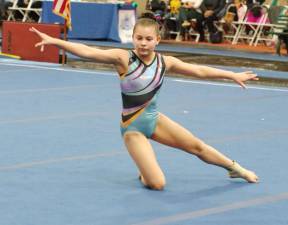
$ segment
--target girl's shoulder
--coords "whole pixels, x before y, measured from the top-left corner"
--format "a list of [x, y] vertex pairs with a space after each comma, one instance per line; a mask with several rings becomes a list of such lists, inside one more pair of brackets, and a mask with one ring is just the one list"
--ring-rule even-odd
[[175, 62], [176, 58], [172, 56], [170, 56], [162, 55], [164, 61], [166, 66], [166, 70], [168, 70], [172, 67]]
[[110, 49], [108, 53], [109, 55], [109, 53], [115, 57], [118, 59], [116, 61], [121, 64], [127, 64], [128, 60], [129, 62], [130, 55], [129, 50], [117, 48], [113, 49]]

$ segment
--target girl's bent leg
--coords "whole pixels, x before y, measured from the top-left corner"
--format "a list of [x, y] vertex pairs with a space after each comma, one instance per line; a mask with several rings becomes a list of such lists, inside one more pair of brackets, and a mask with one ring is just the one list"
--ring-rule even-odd
[[142, 134], [138, 132], [126, 132], [124, 135], [124, 141], [129, 153], [133, 159], [137, 166], [141, 174], [140, 175], [142, 183], [147, 187], [156, 190], [162, 190], [165, 185], [165, 178], [163, 173], [156, 159], [156, 157], [151, 145], [147, 138]]
[[[158, 120], [156, 128], [154, 133], [152, 139], [160, 143], [176, 148], [181, 149], [187, 152], [195, 155], [202, 160], [207, 163], [216, 165], [222, 167], [226, 169], [230, 172], [232, 170], [236, 169], [232, 160], [227, 157], [218, 151], [214, 148], [208, 145], [195, 136], [187, 130], [181, 126], [164, 115], [160, 113]], [[244, 170], [246, 171], [245, 176], [240, 176], [245, 179], [249, 182], [257, 182], [258, 178], [254, 173], [248, 170]]]
[[233, 161], [222, 154], [212, 147], [204, 143], [203, 141], [196, 137], [190, 132], [181, 126], [164, 115], [160, 113], [157, 124], [156, 129], [152, 137], [153, 140], [171, 147], [177, 148], [183, 150], [187, 152], [195, 155], [207, 163], [217, 165], [222, 167], [227, 168], [233, 164]]

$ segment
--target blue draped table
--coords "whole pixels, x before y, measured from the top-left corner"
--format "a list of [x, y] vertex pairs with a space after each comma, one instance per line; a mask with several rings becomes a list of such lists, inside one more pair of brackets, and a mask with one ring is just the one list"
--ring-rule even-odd
[[[104, 39], [120, 42], [120, 39], [118, 33], [118, 4], [85, 3], [81, 2], [71, 2], [72, 26], [72, 31], [68, 31], [68, 38], [73, 39], [87, 39], [91, 40]], [[52, 1], [43, 1], [42, 6], [42, 23], [64, 23], [63, 19], [52, 12]]]

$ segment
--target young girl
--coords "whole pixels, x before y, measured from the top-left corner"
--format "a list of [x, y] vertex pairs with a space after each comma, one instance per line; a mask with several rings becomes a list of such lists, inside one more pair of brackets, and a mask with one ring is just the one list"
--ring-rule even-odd
[[257, 80], [256, 75], [251, 72], [244, 72], [238, 73], [197, 65], [186, 63], [172, 56], [164, 56], [154, 51], [156, 46], [160, 42], [159, 28], [157, 23], [152, 18], [141, 18], [137, 22], [134, 28], [133, 37], [134, 50], [113, 49], [107, 50], [101, 50], [77, 43], [73, 43], [55, 38], [49, 36], [33, 28], [29, 29], [39, 36], [41, 40], [35, 47], [40, 47], [43, 52], [45, 45], [54, 45], [80, 57], [92, 59], [98, 62], [110, 64], [114, 65], [119, 75], [121, 86], [123, 106], [121, 128], [122, 135], [126, 146], [131, 156], [135, 162], [140, 172], [139, 178], [145, 187], [157, 190], [162, 190], [165, 185], [165, 177], [158, 163], [149, 141], [151, 139], [162, 144], [183, 150], [196, 156], [205, 162], [225, 168], [228, 172], [231, 178], [242, 178], [251, 183], [258, 183], [258, 178], [255, 173], [242, 167], [196, 137], [187, 130], [161, 113], [157, 111], [157, 106], [158, 94], [162, 84], [165, 72], [168, 71], [203, 79], [228, 79], [232, 80], [245, 88], [244, 82], [248, 80]]

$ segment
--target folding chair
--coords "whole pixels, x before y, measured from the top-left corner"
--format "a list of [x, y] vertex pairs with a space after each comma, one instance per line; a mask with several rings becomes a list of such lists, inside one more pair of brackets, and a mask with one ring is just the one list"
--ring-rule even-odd
[[284, 31], [287, 26], [287, 20], [288, 16], [285, 16], [285, 14], [288, 10], [288, 8], [283, 6], [271, 6], [269, 9], [268, 14], [268, 18], [270, 23], [265, 24], [261, 24], [258, 34], [255, 41], [254, 45], [257, 46], [260, 41], [262, 41], [265, 43], [268, 41], [276, 43], [278, 39], [278, 33], [280, 33]]
[[[178, 26], [177, 24], [178, 22], [176, 17], [172, 16], [173, 17], [165, 18], [164, 21], [164, 32], [163, 38], [166, 39], [170, 39], [171, 36], [174, 36], [176, 41], [180, 41], [179, 39], [180, 35], [180, 31], [178, 31]], [[191, 38], [192, 36], [195, 40], [195, 42], [199, 42], [200, 36], [200, 34], [194, 30], [193, 26], [191, 25], [186, 28], [185, 27], [184, 35], [184, 39], [187, 40]], [[189, 21], [192, 22], [196, 22], [196, 19], [193, 19]]]
[[[22, 22], [26, 22], [27, 21], [32, 22], [30, 21], [39, 22], [37, 23], [41, 22], [42, 8], [34, 8], [34, 7], [33, 3], [38, 2], [39, 2], [39, 0], [35, 1], [36, 0], [29, 0], [28, 4], [26, 8], [22, 8], [21, 10], [23, 10], [25, 12], [23, 17]], [[37, 21], [34, 21], [34, 17], [33, 19], [32, 13], [33, 13], [38, 17]]]
[[245, 17], [243, 22], [238, 22], [238, 27], [235, 35], [233, 39], [232, 44], [236, 44], [240, 41], [238, 40], [247, 40], [250, 46], [253, 45], [255, 39], [257, 35], [261, 25], [262, 24], [267, 22], [268, 12], [268, 11], [267, 7], [263, 6], [261, 6], [261, 16], [260, 16], [257, 18], [256, 18], [252, 16], [252, 13], [249, 9]]
[[190, 22], [190, 26], [189, 26], [185, 28], [184, 37], [185, 35], [184, 39], [186, 40], [190, 40], [192, 36], [194, 38], [195, 42], [199, 42], [200, 36], [199, 32], [196, 31], [193, 25], [193, 23], [196, 24], [197, 22], [197, 20], [196, 19], [192, 19], [188, 22]]
[[[26, 7], [19, 7], [18, 4], [19, 1], [18, 0], [14, 0], [12, 7], [9, 7], [8, 10], [8, 16], [7, 20], [9, 21], [12, 20], [16, 21], [17, 20], [15, 15], [16, 15], [17, 11], [22, 17], [22, 19], [20, 19], [22, 22], [33, 21], [30, 15], [31, 12], [33, 12], [40, 17], [39, 18], [36, 22], [40, 22], [41, 20], [41, 15], [42, 9], [40, 8], [31, 8], [33, 7], [33, 3], [37, 1], [33, 0], [29, 0], [29, 1]], [[27, 3], [26, 1], [25, 3]]]
[[163, 35], [163, 39], [169, 39], [173, 36], [174, 38], [172, 39], [174, 39], [181, 34], [179, 33], [181, 32], [177, 31], [177, 18], [173, 16], [165, 18], [164, 18]]
[[193, 27], [191, 27], [188, 32], [188, 34], [191, 38], [191, 36], [194, 37], [196, 43], [197, 42], [198, 43], [199, 42], [200, 36], [199, 32], [195, 31]]
[[8, 15], [7, 18], [8, 21], [12, 21], [10, 20], [16, 21], [16, 13], [19, 12], [22, 16], [22, 17], [24, 16], [24, 12], [21, 10], [17, 10], [19, 9], [18, 4], [19, 1], [18, 0], [14, 0], [12, 6], [10, 7], [8, 7], [7, 12]]
[[[238, 20], [234, 22], [234, 17], [237, 15], [233, 15], [233, 17], [233, 18], [228, 18], [227, 19], [227, 15], [228, 15], [232, 16], [230, 13], [231, 6], [232, 7], [236, 7], [236, 5], [235, 4], [231, 4], [227, 7], [226, 12], [224, 18], [223, 18], [218, 22], [216, 22], [216, 24], [217, 28], [223, 32], [223, 38], [232, 42], [233, 41], [238, 30], [244, 19], [247, 12], [247, 7], [246, 5], [242, 5], [240, 9], [239, 7], [237, 14], [238, 16]], [[232, 19], [232, 21], [227, 21], [230, 20], [231, 20]]]

